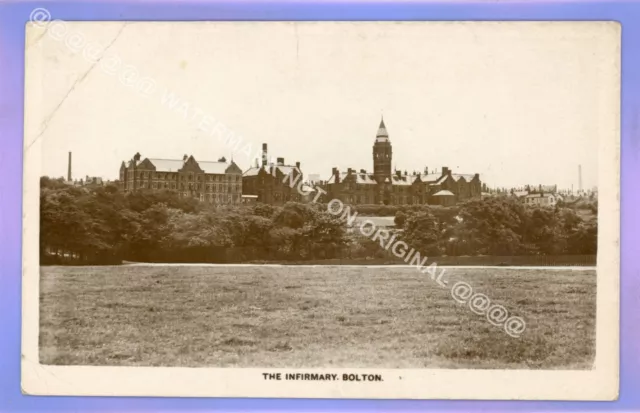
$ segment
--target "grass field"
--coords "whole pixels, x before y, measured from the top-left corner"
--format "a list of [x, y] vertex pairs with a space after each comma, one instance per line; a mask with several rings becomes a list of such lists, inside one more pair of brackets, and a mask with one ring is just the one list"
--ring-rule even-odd
[[594, 270], [524, 269], [447, 269], [445, 277], [450, 286], [460, 279], [526, 321], [527, 328], [520, 338], [513, 338], [451, 297], [450, 288], [443, 288], [414, 268], [294, 267], [240, 267], [117, 266], [113, 267], [41, 267], [40, 357], [43, 364], [73, 365], [284, 367], [480, 368], [590, 369], [595, 356], [595, 311], [596, 279]]

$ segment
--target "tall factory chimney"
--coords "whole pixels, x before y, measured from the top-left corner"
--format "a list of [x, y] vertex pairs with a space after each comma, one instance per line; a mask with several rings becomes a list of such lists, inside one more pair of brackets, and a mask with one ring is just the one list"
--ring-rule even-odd
[[69, 152], [68, 155], [68, 168], [67, 181], [70, 182], [72, 181], [72, 152]]
[[582, 181], [582, 176], [581, 165], [579, 165], [578, 168], [578, 175], [579, 180], [578, 185], [578, 191], [581, 192], [582, 192], [583, 188]]
[[268, 161], [267, 144], [265, 143], [263, 143], [262, 148], [262, 166], [267, 166]]

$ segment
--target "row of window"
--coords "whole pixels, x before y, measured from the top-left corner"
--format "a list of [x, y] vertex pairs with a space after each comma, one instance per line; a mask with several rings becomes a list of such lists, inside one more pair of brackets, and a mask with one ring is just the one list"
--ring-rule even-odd
[[[241, 175], [226, 175], [195, 175], [192, 173], [187, 174], [167, 173], [156, 173], [152, 171], [147, 172], [143, 171], [135, 171], [135, 177], [138, 179], [153, 179], [158, 180], [179, 181], [177, 180], [186, 181], [194, 181], [194, 179], [200, 182], [241, 182]], [[132, 179], [134, 175], [134, 171], [127, 171], [127, 178]], [[124, 173], [121, 173], [121, 179], [124, 179]]]
[[[214, 191], [215, 192], [241, 192], [242, 188], [241, 184], [206, 184], [181, 183], [179, 185], [179, 189], [200, 190], [204, 189], [208, 192]], [[167, 182], [151, 182], [147, 181], [145, 182], [140, 182], [138, 188], [164, 189], [177, 189], [179, 184]]]
[[553, 204], [555, 203], [555, 199], [551, 196], [547, 197], [527, 198], [525, 198], [525, 203], [530, 204]]
[[[357, 190], [362, 191], [375, 192], [377, 189], [372, 188], [370, 184], [357, 184], [346, 182], [343, 186], [344, 190]], [[392, 192], [409, 192], [415, 187], [411, 186], [404, 186], [392, 185]], [[458, 184], [459, 190], [464, 187], [468, 188], [468, 194], [474, 195], [478, 193], [476, 186], [464, 184]], [[427, 193], [429, 188], [426, 188]], [[447, 189], [446, 187], [442, 189]]]
[[[391, 204], [398, 204], [402, 205], [407, 204], [411, 201], [412, 204], [421, 204], [427, 201], [418, 196], [393, 196], [389, 199]], [[373, 204], [377, 203], [375, 197], [371, 196], [355, 196], [345, 196], [343, 202], [359, 204]]]
[[294, 201], [299, 200], [299, 196], [296, 194], [289, 194], [285, 193], [285, 194], [279, 192], [275, 192], [274, 194], [273, 192], [273, 199], [276, 201]]
[[[206, 201], [211, 203], [224, 204], [239, 203], [242, 199], [238, 196], [226, 195], [200, 194], [200, 201]], [[189, 196], [186, 192], [184, 196]]]

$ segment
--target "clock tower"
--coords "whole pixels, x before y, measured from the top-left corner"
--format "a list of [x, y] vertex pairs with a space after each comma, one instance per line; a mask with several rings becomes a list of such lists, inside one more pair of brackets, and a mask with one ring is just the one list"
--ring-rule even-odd
[[373, 154], [374, 176], [379, 185], [385, 182], [391, 182], [391, 177], [392, 171], [391, 167], [392, 163], [392, 148], [387, 130], [382, 118], [377, 132], [375, 142], [373, 146]]

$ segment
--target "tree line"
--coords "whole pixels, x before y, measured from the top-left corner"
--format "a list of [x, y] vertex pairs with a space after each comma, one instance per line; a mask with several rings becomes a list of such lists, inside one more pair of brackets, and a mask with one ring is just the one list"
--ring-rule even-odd
[[[125, 194], [115, 185], [92, 187], [76, 187], [68, 185], [62, 180], [43, 177], [41, 181], [40, 208], [40, 256], [42, 264], [115, 264], [123, 261], [144, 262], [197, 262], [302, 261], [337, 259], [351, 260], [385, 257], [385, 252], [377, 243], [348, 228], [341, 217], [330, 214], [326, 205], [294, 203], [278, 206], [264, 204], [216, 207], [168, 190], [145, 190]], [[398, 235], [413, 247], [433, 256], [443, 255], [540, 254], [595, 254], [597, 241], [597, 223], [585, 221], [570, 208], [548, 209], [530, 208], [508, 200], [493, 199], [484, 201], [476, 200], [454, 207], [415, 206], [397, 209], [395, 219]]]
[[514, 199], [504, 198], [490, 198], [483, 200], [470, 200], [457, 207], [445, 208], [435, 208], [401, 211], [397, 212], [395, 219], [396, 226], [403, 230], [403, 238], [415, 248], [420, 248], [433, 256], [444, 255], [494, 255], [498, 256], [521, 255], [593, 255], [597, 253], [597, 220], [594, 214], [592, 219], [585, 220], [574, 209], [560, 206], [553, 208], [526, 206]]

